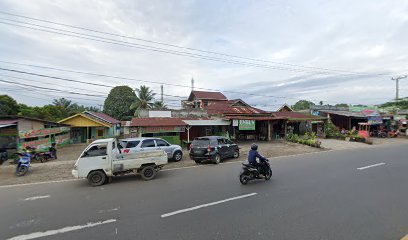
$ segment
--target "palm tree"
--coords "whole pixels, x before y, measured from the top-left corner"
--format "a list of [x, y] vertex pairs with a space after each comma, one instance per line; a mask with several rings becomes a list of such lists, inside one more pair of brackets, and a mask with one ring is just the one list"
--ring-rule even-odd
[[153, 108], [158, 109], [164, 110], [168, 108], [167, 107], [164, 102], [160, 101], [155, 101], [153, 104]]
[[153, 105], [152, 101], [154, 100], [154, 97], [156, 94], [146, 86], [145, 85], [141, 85], [140, 88], [136, 88], [135, 90], [136, 94], [136, 100], [130, 107], [131, 110], [135, 110], [135, 114], [133, 115], [137, 116], [139, 115], [139, 111], [142, 110], [151, 108]]

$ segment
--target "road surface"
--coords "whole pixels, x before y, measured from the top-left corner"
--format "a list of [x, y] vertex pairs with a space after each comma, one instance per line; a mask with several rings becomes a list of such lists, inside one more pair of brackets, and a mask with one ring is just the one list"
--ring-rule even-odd
[[166, 171], [160, 172], [155, 180], [145, 182], [134, 176], [115, 178], [112, 183], [99, 187], [90, 187], [85, 180], [10, 187], [0, 187], [0, 239], [33, 239], [37, 237], [45, 239], [236, 239], [401, 239], [408, 233], [408, 144], [399, 144], [360, 149], [324, 152], [288, 157], [277, 158], [271, 161], [274, 173], [270, 182], [259, 181], [243, 186], [239, 183], [238, 176], [240, 169], [240, 163], [232, 163]]

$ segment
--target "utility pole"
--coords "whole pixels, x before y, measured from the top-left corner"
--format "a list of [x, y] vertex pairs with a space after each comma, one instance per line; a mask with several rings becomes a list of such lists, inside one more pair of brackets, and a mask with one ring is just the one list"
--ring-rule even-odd
[[404, 75], [404, 76], [392, 77], [391, 80], [396, 81], [396, 102], [398, 102], [399, 98], [399, 80], [406, 78], [407, 78], [407, 75]]
[[163, 104], [163, 85], [161, 85], [161, 101]]
[[191, 91], [194, 91], [194, 78], [192, 78], [191, 81]]

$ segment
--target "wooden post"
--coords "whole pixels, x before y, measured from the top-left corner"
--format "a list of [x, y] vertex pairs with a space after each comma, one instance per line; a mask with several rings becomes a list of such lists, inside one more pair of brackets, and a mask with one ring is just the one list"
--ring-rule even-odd
[[89, 139], [88, 141], [89, 137], [89, 127], [87, 127], [86, 136], [86, 142], [89, 143]]
[[272, 140], [271, 133], [271, 124], [269, 119], [268, 122], [268, 141], [271, 141]]
[[284, 132], [284, 137], [288, 136], [287, 135], [287, 121], [285, 121]]

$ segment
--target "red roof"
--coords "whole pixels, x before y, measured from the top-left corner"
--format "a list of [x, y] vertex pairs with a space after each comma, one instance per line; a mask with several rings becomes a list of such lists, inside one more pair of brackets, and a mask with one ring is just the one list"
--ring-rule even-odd
[[99, 118], [109, 123], [114, 124], [120, 123], [120, 121], [106, 114], [99, 112], [95, 112], [87, 111], [84, 113], [87, 113], [93, 117]]
[[136, 127], [149, 127], [168, 126], [184, 126], [188, 125], [186, 123], [182, 121], [182, 118], [163, 118], [157, 117], [155, 118], [132, 118], [130, 125], [131, 126]]
[[257, 117], [238, 116], [226, 116], [225, 119], [232, 120], [253, 120], [264, 121], [273, 120], [277, 120], [286, 119], [283, 117], [265, 116]]
[[216, 92], [198, 91], [192, 91], [190, 95], [188, 100], [191, 101], [195, 98], [196, 99], [216, 100], [227, 100], [227, 98], [220, 92]]
[[231, 100], [229, 101], [209, 102], [207, 107], [206, 108], [208, 114], [210, 115], [214, 115], [225, 114], [223, 115], [232, 114], [263, 114], [268, 113], [260, 109], [248, 106], [233, 106], [236, 102], [235, 100]]

